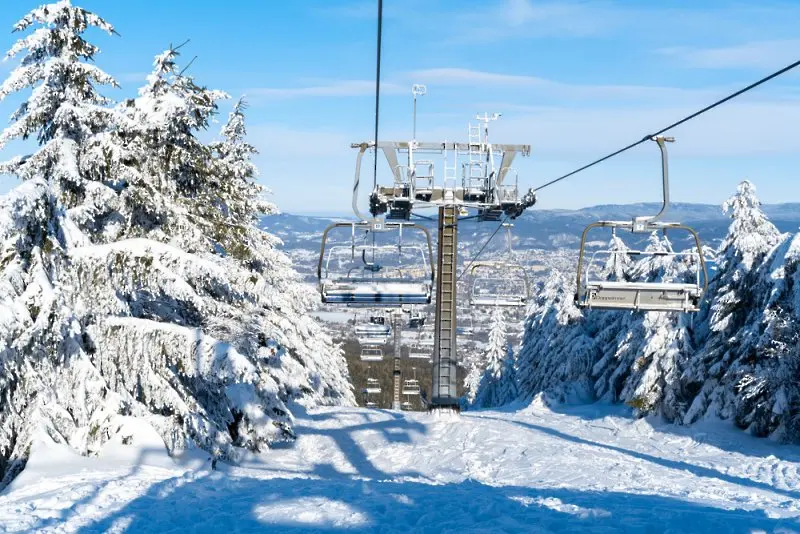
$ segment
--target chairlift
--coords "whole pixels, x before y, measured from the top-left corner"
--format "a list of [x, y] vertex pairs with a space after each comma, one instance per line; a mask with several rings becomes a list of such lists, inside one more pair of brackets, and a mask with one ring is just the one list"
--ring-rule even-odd
[[401, 410], [407, 411], [411, 411], [413, 408], [413, 404], [409, 401], [405, 401], [401, 403]]
[[377, 408], [377, 403], [373, 401], [366, 401], [364, 405], [368, 408]]
[[431, 324], [425, 324], [420, 328], [417, 338], [416, 345], [423, 349], [427, 349], [429, 353], [433, 351], [432, 350], [434, 345], [434, 326]]
[[411, 359], [424, 359], [426, 360], [430, 358], [432, 353], [432, 346], [426, 346], [423, 344], [418, 342], [413, 344], [409, 348], [408, 357]]
[[[629, 221], [601, 221], [588, 225], [582, 234], [577, 273], [577, 290], [575, 301], [577, 306], [588, 309], [697, 312], [708, 287], [708, 275], [700, 239], [695, 230], [679, 223], [664, 222], [660, 220], [666, 213], [670, 205], [667, 142], [673, 142], [675, 138], [659, 136], [651, 138], [661, 148], [663, 199], [661, 210], [655, 215], [636, 217]], [[663, 281], [657, 282], [614, 280], [609, 281], [595, 276], [597, 259], [605, 255], [613, 259], [622, 254], [638, 258], [646, 256], [664, 256], [687, 261], [697, 266], [693, 283]], [[587, 235], [593, 228], [610, 228], [613, 234], [620, 228], [629, 230], [633, 233], [641, 233], [682, 231], [688, 233], [694, 241], [696, 251], [686, 252], [628, 250], [624, 251], [607, 250], [594, 252], [588, 262], [585, 263]]]
[[456, 334], [464, 336], [470, 336], [474, 335], [474, 322], [470, 310], [466, 308], [457, 307], [457, 319]]
[[420, 328], [424, 325], [426, 320], [426, 316], [422, 312], [411, 309], [409, 313], [409, 318], [408, 327], [411, 329], [416, 329]]
[[374, 378], [366, 378], [366, 387], [362, 391], [368, 394], [381, 394], [381, 389], [380, 384], [378, 379]]
[[471, 285], [469, 296], [469, 302], [471, 306], [524, 307], [530, 297], [530, 282], [526, 269], [515, 259], [512, 248], [511, 228], [513, 225], [509, 223], [503, 223], [506, 230], [507, 251], [505, 259], [473, 262], [470, 272]]
[[[388, 223], [374, 220], [370, 222], [346, 223], [335, 223], [326, 228], [323, 234], [317, 272], [322, 302], [330, 304], [360, 305], [397, 307], [406, 304], [429, 304], [431, 299], [434, 278], [433, 269], [433, 251], [429, 231], [424, 227], [411, 223]], [[350, 230], [346, 239], [329, 243], [331, 231]], [[389, 244], [377, 244], [378, 236], [382, 242], [396, 233], [396, 242]], [[410, 240], [409, 235], [420, 235], [422, 239]]]
[[383, 361], [383, 354], [382, 349], [374, 347], [361, 347], [360, 360], [369, 362], [376, 361]]
[[372, 314], [368, 316], [367, 320], [358, 322], [354, 328], [355, 335], [361, 345], [382, 345], [386, 343], [391, 334], [391, 327], [386, 320], [385, 316], [381, 314]]
[[407, 379], [403, 381], [402, 394], [407, 395], [419, 395], [420, 391], [420, 386], [418, 380], [414, 379]]

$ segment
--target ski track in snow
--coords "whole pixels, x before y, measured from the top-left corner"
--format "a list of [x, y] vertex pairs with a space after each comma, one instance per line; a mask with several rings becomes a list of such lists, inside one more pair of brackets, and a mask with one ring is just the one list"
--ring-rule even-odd
[[110, 445], [96, 458], [82, 458], [60, 445], [37, 445], [27, 468], [0, 496], [0, 532], [311, 532], [316, 531], [423, 532], [800, 532], [800, 448], [752, 438], [722, 422], [704, 422], [692, 427], [671, 426], [656, 420], [633, 420], [623, 408], [595, 405], [551, 410], [536, 404], [518, 411], [476, 411], [456, 416], [340, 408], [318, 409], [297, 417], [298, 441], [249, 458], [238, 466], [223, 465], [211, 472], [205, 454], [189, 454], [178, 462], [168, 457], [151, 438], [134, 440], [135, 446]]

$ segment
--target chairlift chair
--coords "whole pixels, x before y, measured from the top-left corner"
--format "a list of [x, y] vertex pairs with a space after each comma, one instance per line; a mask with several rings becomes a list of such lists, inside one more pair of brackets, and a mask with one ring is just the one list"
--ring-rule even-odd
[[376, 361], [383, 361], [383, 354], [382, 349], [373, 347], [362, 347], [360, 354], [360, 360], [369, 362]]
[[[635, 217], [630, 221], [602, 221], [590, 224], [583, 231], [578, 262], [576, 305], [586, 309], [697, 312], [708, 285], [708, 276], [702, 247], [698, 234], [691, 228], [679, 223], [661, 222], [669, 207], [668, 157], [665, 143], [673, 142], [675, 138], [659, 136], [650, 139], [657, 143], [661, 151], [662, 169], [663, 201], [661, 210], [654, 216]], [[663, 281], [657, 282], [614, 280], [604, 280], [593, 275], [598, 256], [626, 254], [633, 257], [654, 256], [660, 255], [677, 258], [685, 258], [697, 265], [693, 283]], [[609, 228], [614, 232], [620, 228], [629, 230], [633, 233], [650, 233], [656, 231], [682, 231], [688, 233], [693, 239], [697, 251], [687, 252], [640, 251], [595, 251], [589, 261], [585, 263], [587, 236], [593, 228]]]
[[414, 379], [407, 379], [403, 381], [402, 394], [407, 395], [419, 395], [420, 391], [420, 386], [418, 380]]
[[368, 408], [377, 408], [377, 403], [373, 401], [366, 401], [364, 405]]
[[[429, 304], [431, 299], [434, 278], [433, 269], [433, 253], [430, 234], [426, 228], [412, 223], [388, 223], [374, 220], [370, 222], [346, 223], [335, 223], [326, 228], [323, 234], [317, 272], [322, 302], [332, 304], [382, 306], [397, 307], [406, 304]], [[349, 230], [348, 240], [339, 244], [329, 244], [330, 232], [342, 229]], [[397, 240], [394, 244], [380, 245], [375, 243], [375, 236], [385, 237], [397, 233]], [[421, 243], [407, 242], [409, 233], [422, 235]]]
[[430, 359], [432, 351], [432, 347], [427, 347], [420, 343], [415, 343], [409, 347], [408, 357], [411, 359]]
[[417, 329], [422, 327], [425, 323], [426, 319], [425, 315], [421, 312], [412, 309], [409, 314], [409, 318], [408, 327], [411, 329]]
[[378, 379], [374, 378], [367, 378], [366, 383], [366, 387], [362, 391], [368, 394], [381, 394], [381, 389], [380, 384]]
[[387, 322], [385, 316], [378, 314], [371, 314], [366, 321], [358, 322], [354, 329], [355, 334], [361, 345], [381, 345], [386, 343], [391, 334], [391, 327]]
[[456, 331], [457, 335], [470, 336], [474, 335], [474, 323], [473, 318], [469, 309], [457, 307], [457, 322]]
[[401, 403], [401, 410], [407, 411], [411, 411], [413, 408], [413, 404], [409, 401], [405, 401]]
[[530, 297], [530, 282], [526, 269], [515, 259], [512, 248], [511, 230], [512, 224], [504, 223], [506, 230], [507, 250], [505, 259], [499, 260], [474, 262], [470, 269], [470, 284], [469, 301], [471, 306], [524, 307]]

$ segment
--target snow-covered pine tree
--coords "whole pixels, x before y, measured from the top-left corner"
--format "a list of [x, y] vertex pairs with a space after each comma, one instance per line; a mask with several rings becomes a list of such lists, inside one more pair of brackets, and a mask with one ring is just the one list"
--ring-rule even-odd
[[764, 275], [772, 284], [765, 296], [765, 302], [759, 308], [763, 309], [758, 340], [742, 352], [734, 365], [740, 370], [741, 378], [734, 388], [739, 398], [736, 408], [735, 421], [738, 426], [749, 429], [751, 433], [762, 436], [771, 435], [782, 441], [800, 442], [800, 383], [797, 379], [800, 372], [800, 234], [796, 234], [791, 240], [787, 240], [775, 251], [772, 264], [764, 267]]
[[22, 468], [33, 432], [42, 427], [69, 442], [99, 414], [98, 401], [106, 396], [96, 370], [89, 361], [80, 322], [69, 302], [63, 284], [64, 272], [69, 269], [68, 249], [87, 243], [73, 216], [93, 193], [93, 186], [81, 171], [81, 147], [87, 137], [106, 128], [107, 100], [98, 92], [97, 85], [116, 85], [112, 78], [90, 62], [99, 50], [81, 36], [88, 27], [96, 27], [113, 34], [113, 26], [65, 0], [35, 9], [14, 25], [14, 31], [25, 31], [37, 24], [41, 27], [12, 46], [6, 58], [24, 53], [20, 64], [0, 87], [0, 99], [30, 88], [32, 92], [11, 117], [11, 125], [0, 134], [0, 150], [11, 140], [35, 137], [41, 148], [27, 157], [17, 157], [0, 165], [0, 172], [17, 175], [26, 182], [4, 198], [0, 210], [0, 239], [3, 248], [0, 266], [0, 392], [0, 488]]
[[[627, 372], [627, 355], [635, 350], [634, 347], [641, 334], [635, 331], [637, 325], [632, 324], [630, 312], [618, 311], [591, 310], [585, 312], [587, 333], [594, 341], [597, 348], [599, 359], [592, 367], [591, 375], [594, 382], [593, 389], [596, 397], [611, 402], [617, 402], [624, 385], [624, 378]], [[602, 278], [611, 281], [627, 281], [631, 279], [634, 263], [630, 254], [630, 247], [614, 232], [608, 246], [609, 255], [599, 275]]]
[[[620, 364], [620, 368], [623, 387], [618, 398], [634, 408], [637, 415], [660, 413], [669, 421], [681, 416], [684, 409], [679, 392], [679, 381], [680, 373], [692, 351], [690, 318], [684, 314], [666, 312], [628, 313], [629, 324], [634, 323], [632, 330], [640, 335], [634, 351], [627, 354], [635, 356], [635, 360], [628, 359]], [[678, 256], [654, 255], [643, 258], [631, 270], [631, 278], [651, 282], [693, 282], [699, 266], [696, 256], [686, 255]], [[666, 235], [660, 239], [656, 234], [652, 234], [646, 250], [650, 252], [672, 252], [672, 246]]]
[[466, 355], [461, 363], [465, 370], [465, 374], [463, 384], [463, 390], [462, 409], [466, 409], [474, 403], [478, 391], [485, 366], [484, 355], [482, 351], [476, 350], [466, 351]]
[[[720, 247], [717, 272], [709, 287], [710, 301], [697, 316], [698, 325], [695, 344], [700, 348], [689, 362], [681, 377], [682, 390], [690, 405], [684, 416], [684, 422], [692, 423], [705, 414], [728, 418], [737, 414], [738, 390], [743, 380], [750, 381], [748, 368], [734, 363], [749, 358], [760, 336], [761, 311], [758, 306], [764, 302], [763, 296], [771, 283], [760, 268], [777, 245], [785, 239], [761, 210], [754, 186], [747, 180], [738, 185], [736, 194], [723, 204], [723, 209], [732, 219], [728, 233]], [[761, 388], [757, 380], [753, 387]]]
[[207, 125], [223, 93], [207, 90], [176, 70], [174, 49], [156, 58], [156, 69], [138, 98], [117, 108], [110, 125], [106, 108], [87, 80], [107, 80], [94, 65], [83, 75], [81, 59], [91, 58], [97, 50], [79, 37], [88, 25], [112, 28], [96, 16], [63, 1], [34, 10], [17, 27], [22, 30], [37, 22], [45, 26], [13, 47], [12, 51], [30, 50], [4, 87], [6, 92], [26, 86], [13, 80], [43, 81], [13, 119], [29, 121], [23, 129], [14, 123], [2, 138], [37, 133], [42, 147], [33, 156], [17, 159], [3, 169], [17, 173], [27, 181], [3, 200], [0, 235], [3, 245], [0, 291], [3, 321], [0, 325], [0, 474], [6, 482], [22, 467], [32, 435], [39, 427], [82, 452], [96, 451], [131, 415], [149, 421], [172, 451], [195, 444], [231, 459], [244, 447], [255, 450], [293, 435], [287, 401], [296, 400], [304, 404], [354, 402], [341, 352], [306, 313], [313, 294], [301, 285], [286, 256], [275, 248], [279, 241], [255, 228], [256, 216], [266, 205], [259, 198], [243, 137], [242, 107], [236, 108], [218, 146], [203, 146], [195, 134]]
[[574, 275], [565, 276], [554, 268], [545, 283], [537, 288], [526, 324], [523, 339], [516, 363], [517, 386], [520, 400], [529, 400], [541, 393], [555, 402], [575, 401], [592, 399], [591, 369], [596, 359], [596, 352], [593, 340], [586, 334], [584, 316], [574, 303], [576, 288]]
[[473, 404], [480, 408], [486, 408], [500, 406], [512, 401], [516, 398], [517, 393], [513, 351], [507, 339], [506, 320], [502, 308], [496, 306], [492, 312], [488, 346], [485, 357], [486, 365], [478, 386], [477, 394]]

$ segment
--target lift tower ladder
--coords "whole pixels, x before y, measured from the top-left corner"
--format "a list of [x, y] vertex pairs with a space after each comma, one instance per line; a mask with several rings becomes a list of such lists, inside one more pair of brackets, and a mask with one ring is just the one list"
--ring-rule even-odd
[[435, 330], [436, 334], [434, 344], [431, 406], [458, 407], [457, 381], [456, 316], [457, 249], [458, 241], [457, 235], [458, 206], [451, 204], [439, 207], [438, 246], [436, 290]]
[[401, 372], [400, 365], [401, 343], [401, 322], [400, 317], [403, 313], [398, 313], [398, 310], [393, 310], [396, 312], [392, 314], [394, 325], [394, 356], [393, 379], [393, 398], [392, 409], [397, 410], [401, 410], [400, 392]]

